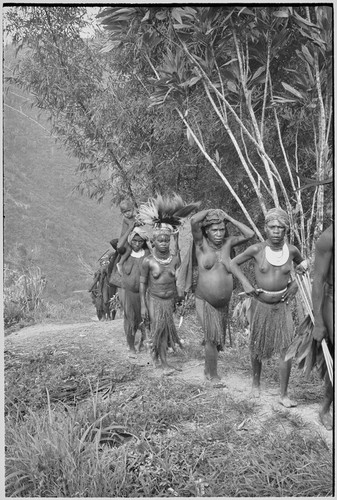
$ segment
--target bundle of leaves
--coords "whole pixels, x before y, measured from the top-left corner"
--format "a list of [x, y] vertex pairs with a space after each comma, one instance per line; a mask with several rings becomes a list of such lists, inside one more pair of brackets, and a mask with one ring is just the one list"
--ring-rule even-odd
[[[286, 360], [294, 358], [298, 361], [298, 368], [302, 369], [307, 378], [315, 367], [323, 380], [327, 370], [327, 367], [323, 352], [322, 345], [313, 338], [312, 334], [314, 326], [310, 315], [307, 315], [299, 326], [295, 337], [288, 349], [286, 355]], [[333, 348], [330, 342], [328, 343], [330, 354], [332, 354]]]

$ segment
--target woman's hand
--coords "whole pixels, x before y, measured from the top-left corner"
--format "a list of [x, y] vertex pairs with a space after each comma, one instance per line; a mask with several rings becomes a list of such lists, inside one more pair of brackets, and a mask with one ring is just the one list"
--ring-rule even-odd
[[301, 263], [296, 266], [295, 271], [297, 274], [301, 275], [305, 274], [305, 273], [308, 269], [308, 264], [306, 260], [303, 260]]
[[284, 302], [288, 303], [289, 301], [289, 300], [293, 299], [297, 292], [298, 288], [298, 286], [295, 280], [291, 282], [291, 283], [287, 288], [287, 289], [284, 293], [281, 298], [281, 301]]
[[144, 322], [148, 321], [149, 317], [148, 310], [146, 305], [141, 305], [141, 315], [142, 319]]
[[257, 288], [255, 288], [250, 284], [245, 284], [244, 286], [243, 284], [244, 291], [247, 296], [254, 297], [258, 297], [259, 293], [261, 293], [262, 290]]

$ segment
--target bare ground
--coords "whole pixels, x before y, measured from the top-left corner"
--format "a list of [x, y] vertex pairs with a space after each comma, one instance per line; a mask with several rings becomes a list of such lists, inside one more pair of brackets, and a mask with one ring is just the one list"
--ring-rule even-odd
[[[135, 357], [131, 357], [127, 349], [124, 334], [122, 319], [100, 322], [93, 318], [90, 322], [70, 324], [40, 324], [28, 327], [13, 333], [5, 338], [5, 351], [30, 354], [47, 349], [52, 349], [59, 353], [65, 354], [70, 351], [90, 351], [93, 356], [97, 356], [108, 366], [116, 366], [120, 361], [136, 364], [154, 376], [162, 377], [161, 370], [153, 368], [148, 354], [144, 352], [140, 353]], [[296, 408], [286, 409], [278, 403], [278, 388], [276, 383], [271, 385], [268, 381], [268, 387], [262, 382], [261, 396], [255, 400], [258, 410], [254, 417], [243, 421], [238, 425], [238, 430], [248, 430], [258, 429], [262, 422], [275, 412], [290, 412], [293, 418], [304, 422], [309, 432], [319, 434], [331, 449], [332, 445], [332, 432], [325, 429], [321, 424], [318, 417], [319, 403], [300, 402]], [[231, 370], [231, 357], [227, 353], [219, 355], [219, 372], [222, 377], [223, 387], [214, 388], [204, 384], [203, 375], [203, 361], [193, 360], [188, 359], [181, 364], [182, 371], [176, 371], [172, 376], [188, 383], [200, 384], [202, 392], [217, 390], [219, 395], [229, 393], [231, 397], [239, 401], [251, 399], [251, 381], [247, 374]]]

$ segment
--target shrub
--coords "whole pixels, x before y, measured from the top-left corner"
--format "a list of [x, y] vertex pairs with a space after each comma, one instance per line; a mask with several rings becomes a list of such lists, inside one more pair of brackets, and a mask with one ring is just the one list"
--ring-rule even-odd
[[4, 284], [3, 288], [4, 298], [4, 327], [8, 328], [23, 320], [31, 322], [36, 316], [43, 303], [42, 296], [46, 283], [44, 276], [42, 276], [40, 268], [34, 265], [30, 265], [26, 268], [22, 270], [15, 268], [5, 264], [4, 269]]

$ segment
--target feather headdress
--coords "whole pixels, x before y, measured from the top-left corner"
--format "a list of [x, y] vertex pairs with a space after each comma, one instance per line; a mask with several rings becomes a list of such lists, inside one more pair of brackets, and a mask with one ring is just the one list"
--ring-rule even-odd
[[145, 203], [140, 205], [138, 213], [138, 219], [144, 223], [153, 226], [153, 228], [160, 228], [169, 225], [175, 230], [182, 224], [184, 219], [199, 207], [200, 203], [185, 204], [181, 197], [174, 193], [172, 196], [163, 196], [159, 195], [155, 198], [151, 198]]

